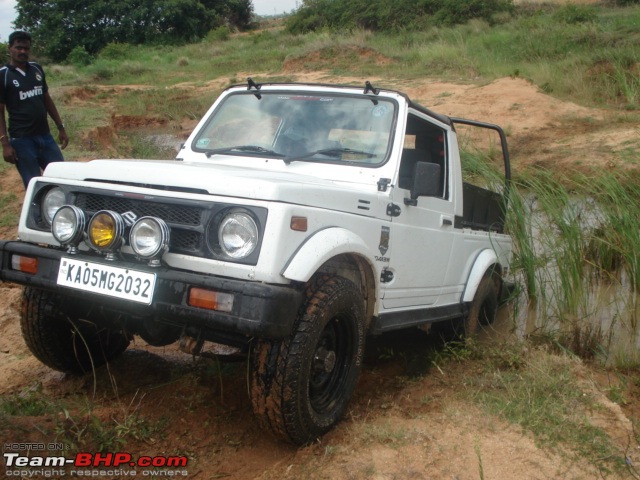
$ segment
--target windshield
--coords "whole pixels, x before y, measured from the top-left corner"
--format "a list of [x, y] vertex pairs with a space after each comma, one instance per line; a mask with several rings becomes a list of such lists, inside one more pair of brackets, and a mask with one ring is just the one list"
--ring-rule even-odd
[[376, 166], [384, 162], [390, 149], [396, 109], [393, 101], [377, 97], [338, 95], [250, 91], [231, 94], [215, 110], [208, 121], [195, 138], [192, 147], [196, 151], [203, 152], [210, 156], [218, 154], [283, 158], [284, 162], [303, 161], [365, 165]]

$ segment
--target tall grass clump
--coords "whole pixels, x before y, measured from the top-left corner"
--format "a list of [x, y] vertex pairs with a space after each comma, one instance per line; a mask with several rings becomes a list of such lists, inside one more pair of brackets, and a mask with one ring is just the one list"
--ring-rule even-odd
[[557, 181], [557, 176], [547, 174], [542, 177], [541, 182], [537, 184], [537, 197], [548, 227], [543, 234], [551, 248], [550, 255], [552, 275], [548, 277], [556, 305], [558, 318], [563, 318], [567, 315], [578, 317], [589, 315], [588, 299], [590, 290], [585, 274], [587, 266], [584, 261], [588, 235], [593, 226], [593, 203], [591, 199], [573, 195]]
[[640, 293], [640, 254], [638, 250], [640, 243], [640, 217], [638, 213], [640, 206], [640, 179], [637, 174], [616, 175], [612, 174], [605, 174], [596, 179], [586, 177], [582, 179], [583, 186], [590, 189], [598, 200], [601, 209], [602, 223], [598, 230], [598, 235], [594, 235], [592, 244], [587, 256], [602, 274], [608, 274], [609, 278], [618, 279], [623, 272], [625, 277], [620, 281], [626, 281], [633, 292]]
[[[595, 175], [581, 175], [565, 176], [543, 170], [531, 172], [517, 180], [511, 193], [507, 227], [514, 240], [514, 255], [512, 269], [517, 279], [525, 285], [530, 305], [537, 310], [537, 327], [547, 334], [552, 334], [561, 345], [584, 357], [591, 357], [597, 354], [609, 355], [608, 349], [617, 347], [614, 343], [624, 340], [618, 332], [623, 331], [628, 335], [626, 341], [633, 343], [638, 334], [637, 307], [639, 263], [637, 249], [640, 244], [640, 189], [637, 175], [624, 176], [606, 172]], [[613, 294], [601, 295], [602, 290], [613, 291]]]
[[521, 193], [521, 186], [514, 182], [510, 191], [507, 220], [507, 229], [513, 240], [514, 246], [512, 265], [512, 271], [515, 271], [523, 284], [529, 304], [537, 302], [539, 296], [537, 275], [539, 263], [535, 245], [535, 236], [536, 230], [530, 216], [533, 209], [530, 198]]
[[535, 295], [531, 300], [538, 301], [545, 314], [560, 322], [569, 318], [581, 317], [587, 314], [588, 293], [589, 289], [585, 287], [583, 254], [585, 247], [584, 231], [585, 219], [582, 214], [583, 206], [580, 201], [569, 194], [553, 175], [545, 171], [541, 171], [534, 177], [528, 178], [524, 184], [515, 184], [520, 188], [510, 196], [517, 211], [510, 212], [509, 228], [513, 227], [516, 250], [514, 266], [525, 280], [527, 291]]

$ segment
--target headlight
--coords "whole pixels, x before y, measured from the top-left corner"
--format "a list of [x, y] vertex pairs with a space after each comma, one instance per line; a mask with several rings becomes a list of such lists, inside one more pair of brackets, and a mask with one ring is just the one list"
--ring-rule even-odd
[[92, 246], [99, 251], [112, 253], [122, 245], [125, 225], [121, 216], [115, 212], [107, 210], [103, 210], [96, 213], [89, 222], [88, 231], [88, 237]]
[[69, 205], [64, 205], [58, 209], [52, 220], [52, 234], [60, 244], [65, 245], [77, 246], [83, 237], [86, 223], [84, 212], [77, 207]]
[[54, 216], [58, 209], [65, 204], [65, 193], [60, 187], [53, 187], [44, 196], [41, 203], [42, 216], [48, 225], [51, 225]]
[[250, 255], [257, 247], [259, 238], [258, 233], [258, 228], [254, 220], [249, 214], [242, 212], [234, 212], [225, 216], [220, 224], [218, 232], [218, 238], [220, 247], [224, 254], [235, 259], [241, 259]]
[[130, 233], [129, 242], [131, 247], [137, 255], [143, 258], [154, 258], [162, 256], [168, 247], [170, 235], [170, 230], [166, 223], [161, 219], [152, 217], [141, 217], [133, 226]]

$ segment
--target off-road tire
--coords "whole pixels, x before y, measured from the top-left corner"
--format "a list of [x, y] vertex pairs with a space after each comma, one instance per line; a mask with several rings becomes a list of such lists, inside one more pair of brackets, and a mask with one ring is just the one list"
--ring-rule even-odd
[[482, 278], [471, 304], [469, 312], [464, 321], [464, 334], [465, 338], [472, 338], [478, 334], [484, 327], [493, 323], [496, 317], [499, 303], [498, 299], [500, 287], [500, 279], [495, 275], [488, 273]]
[[298, 445], [305, 445], [315, 440], [331, 429], [342, 418], [357, 383], [364, 353], [365, 333], [365, 318], [363, 297], [357, 286], [343, 277], [324, 275], [313, 280], [307, 288], [306, 298], [291, 335], [282, 341], [259, 340], [252, 348], [250, 393], [254, 411], [262, 426], [279, 437]]
[[67, 373], [85, 373], [111, 360], [124, 352], [130, 343], [130, 339], [124, 332], [100, 327], [88, 321], [68, 316], [63, 309], [63, 297], [57, 294], [26, 286], [23, 292], [21, 311], [21, 326], [23, 338], [33, 355], [46, 365], [56, 370]]

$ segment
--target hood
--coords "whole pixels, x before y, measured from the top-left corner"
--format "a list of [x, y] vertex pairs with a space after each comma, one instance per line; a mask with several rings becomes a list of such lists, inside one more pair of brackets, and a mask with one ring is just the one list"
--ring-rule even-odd
[[275, 201], [326, 208], [363, 214], [362, 205], [371, 203], [377, 192], [375, 181], [370, 185], [325, 179], [303, 173], [299, 170], [290, 172], [278, 170], [259, 170], [254, 167], [245, 167], [209, 162], [189, 162], [162, 160], [95, 160], [88, 162], [56, 162], [49, 164], [44, 174], [48, 179], [55, 178], [83, 181], [90, 181], [127, 184], [136, 186], [197, 193], [207, 193], [212, 195], [266, 201]]

